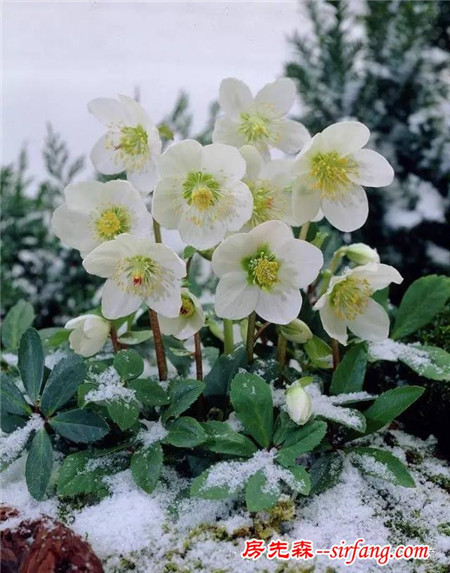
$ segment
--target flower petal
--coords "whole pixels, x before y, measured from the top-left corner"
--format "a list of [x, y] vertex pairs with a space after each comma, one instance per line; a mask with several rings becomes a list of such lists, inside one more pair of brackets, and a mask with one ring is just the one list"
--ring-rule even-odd
[[257, 244], [250, 234], [246, 233], [237, 233], [224, 240], [215, 250], [212, 257], [212, 267], [215, 274], [220, 277], [230, 272], [242, 270], [241, 261], [255, 253], [257, 248]]
[[317, 277], [323, 265], [323, 255], [320, 249], [309, 243], [303, 240], [295, 239], [291, 239], [282, 245], [281, 249], [275, 254], [282, 262], [279, 275], [282, 282], [289, 284], [298, 288], [304, 288], [311, 284]]
[[235, 78], [227, 78], [221, 81], [219, 92], [219, 101], [221, 108], [226, 115], [235, 120], [239, 120], [241, 113], [246, 111], [253, 105], [254, 101], [251, 91], [245, 83]]
[[279, 290], [275, 287], [270, 291], [259, 290], [257, 304], [255, 309], [258, 315], [265, 320], [277, 324], [287, 324], [296, 318], [300, 311], [302, 303], [301, 292], [297, 289], [284, 290], [280, 284]]
[[258, 177], [263, 167], [264, 163], [260, 153], [256, 148], [250, 145], [245, 145], [239, 149], [240, 154], [244, 159], [246, 163], [246, 171], [244, 176], [246, 180], [256, 180]]
[[327, 199], [322, 199], [321, 207], [324, 215], [332, 225], [341, 231], [346, 232], [351, 232], [363, 226], [368, 216], [368, 202], [366, 193], [360, 185], [353, 184], [347, 191], [343, 197], [335, 201]]
[[127, 171], [127, 179], [141, 194], [146, 195], [152, 192], [155, 188], [159, 178], [159, 170], [156, 161], [149, 161], [141, 171]]
[[362, 149], [352, 154], [353, 159], [358, 163], [358, 175], [349, 173], [348, 177], [352, 181], [361, 185], [372, 187], [380, 187], [390, 185], [394, 178], [394, 170], [387, 160], [381, 154], [369, 149]]
[[281, 78], [266, 85], [259, 91], [255, 97], [255, 102], [259, 111], [272, 118], [284, 116], [289, 112], [294, 102], [296, 95], [296, 88], [294, 82], [288, 78]]
[[332, 151], [336, 151], [341, 155], [345, 155], [356, 152], [366, 145], [370, 136], [370, 130], [363, 124], [356, 121], [343, 121], [331, 125], [324, 130], [321, 134], [322, 144], [321, 142], [323, 152]]
[[83, 261], [83, 266], [88, 273], [105, 278], [111, 277], [115, 271], [117, 263], [121, 256], [120, 249], [118, 243], [118, 239], [103, 243], [94, 249]]
[[174, 208], [174, 205], [177, 201], [179, 194], [179, 185], [175, 179], [171, 177], [167, 177], [159, 181], [153, 195], [152, 204], [152, 213], [156, 220], [165, 228], [173, 230], [178, 228], [180, 217], [180, 212]]
[[239, 124], [235, 121], [231, 120], [228, 116], [224, 116], [217, 119], [215, 123], [212, 139], [213, 143], [219, 143], [231, 145], [239, 148], [246, 144], [244, 136], [239, 133]]
[[122, 105], [124, 113], [124, 120], [126, 124], [132, 126], [141, 125], [145, 128], [149, 122], [152, 126], [152, 123], [147, 113], [139, 103], [134, 99], [128, 96], [123, 95], [119, 95], [119, 99]]
[[186, 276], [186, 264], [173, 250], [163, 244], [155, 243], [149, 243], [148, 256], [161, 265], [165, 270], [169, 270], [177, 279]]
[[87, 106], [90, 113], [91, 113], [100, 121], [105, 125], [109, 127], [113, 124], [117, 124], [124, 121], [124, 112], [123, 107], [119, 101], [111, 98], [97, 98], [90, 101]]
[[92, 149], [90, 156], [92, 162], [96, 170], [103, 174], [109, 175], [119, 173], [125, 170], [124, 164], [115, 150], [106, 146], [107, 135], [103, 135], [97, 142]]
[[214, 175], [219, 175], [223, 177], [240, 180], [244, 175], [246, 170], [246, 164], [244, 159], [236, 148], [231, 146], [218, 143], [214, 143], [204, 147], [202, 151], [201, 168], [205, 171]]
[[83, 257], [98, 245], [98, 241], [93, 238], [88, 227], [88, 215], [69, 209], [67, 205], [63, 204], [54, 211], [51, 224], [54, 234], [65, 244], [80, 251]]
[[297, 225], [302, 225], [316, 217], [320, 210], [320, 203], [321, 205], [320, 195], [318, 191], [308, 186], [304, 180], [300, 177], [294, 181], [292, 192], [292, 201], [293, 217]]
[[193, 140], [185, 140], [171, 145], [164, 154], [162, 154], [158, 161], [161, 175], [162, 178], [167, 177], [185, 177], [190, 171], [200, 169], [201, 165], [202, 148], [201, 144]]
[[364, 340], [372, 342], [384, 340], [388, 338], [389, 334], [389, 328], [390, 324], [388, 315], [382, 306], [378, 303], [371, 299], [364, 312], [355, 319], [347, 322], [349, 329], [357, 336]]
[[105, 318], [113, 319], [121, 318], [130, 314], [138, 309], [142, 302], [141, 298], [123, 291], [112, 279], [108, 279], [104, 286], [102, 294], [102, 313]]
[[293, 234], [291, 228], [284, 222], [276, 220], [267, 221], [257, 226], [248, 233], [249, 237], [258, 247], [267, 244], [272, 251], [276, 252], [283, 247], [285, 243], [293, 239]]
[[293, 120], [284, 119], [279, 122], [278, 134], [276, 138], [273, 142], [273, 146], [287, 153], [296, 153], [311, 139], [309, 132], [303, 124]]
[[338, 318], [335, 314], [330, 305], [328, 299], [323, 306], [319, 310], [321, 321], [324, 329], [331, 338], [338, 340], [341, 344], [346, 345], [348, 338], [346, 323]]
[[368, 264], [361, 266], [355, 268], [352, 273], [355, 276], [366, 279], [369, 283], [372, 291], [382, 290], [392, 283], [399, 284], [403, 282], [403, 278], [399, 272], [393, 267], [389, 265], [377, 263], [368, 263]]
[[179, 311], [182, 303], [181, 298], [181, 285], [179, 280], [166, 281], [161, 284], [160, 288], [155, 289], [145, 300], [146, 304], [152, 309], [161, 314], [169, 318], [175, 318], [179, 316]]
[[247, 280], [247, 273], [244, 271], [234, 271], [226, 274], [219, 282], [216, 291], [215, 309], [217, 316], [230, 319], [241, 319], [247, 316], [255, 309], [257, 301], [259, 289], [253, 285], [250, 285]]

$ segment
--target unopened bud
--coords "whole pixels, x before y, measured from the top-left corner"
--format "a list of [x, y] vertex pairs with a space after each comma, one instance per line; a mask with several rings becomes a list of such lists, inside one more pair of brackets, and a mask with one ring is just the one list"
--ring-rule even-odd
[[377, 251], [365, 244], [361, 243], [354, 243], [345, 248], [345, 255], [352, 261], [360, 265], [362, 265], [373, 262], [380, 263], [380, 258]]
[[312, 403], [309, 394], [305, 391], [300, 382], [296, 382], [287, 389], [286, 394], [286, 407], [288, 414], [293, 421], [299, 425], [304, 425], [310, 419], [312, 412]]
[[303, 344], [304, 343], [311, 339], [313, 335], [308, 325], [299, 319], [295, 319], [288, 324], [280, 326], [280, 330], [283, 336], [289, 341]]

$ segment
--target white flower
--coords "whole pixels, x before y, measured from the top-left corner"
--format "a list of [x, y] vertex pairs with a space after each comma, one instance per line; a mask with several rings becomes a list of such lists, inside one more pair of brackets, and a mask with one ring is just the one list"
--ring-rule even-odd
[[118, 100], [107, 98], [100, 98], [89, 101], [88, 110], [107, 127], [107, 133], [98, 140], [91, 153], [91, 159], [96, 169], [101, 173], [109, 175], [126, 171], [128, 180], [143, 194], [149, 194], [154, 188], [158, 179], [158, 173], [157, 160], [160, 155], [162, 145], [158, 130], [140, 104], [133, 99], [126, 96], [120, 95]]
[[350, 232], [360, 228], [366, 221], [368, 214], [368, 203], [366, 193], [362, 186], [377, 187], [389, 185], [394, 177], [393, 169], [385, 158], [376, 152], [368, 149], [361, 149], [367, 144], [370, 134], [369, 129], [361, 123], [353, 121], [345, 121], [331, 125], [314, 137], [302, 150], [295, 161], [293, 172], [299, 176], [293, 186], [293, 209], [296, 222], [300, 225], [313, 219], [318, 213], [320, 209], [331, 224], [341, 231]]
[[386, 339], [389, 334], [389, 318], [384, 308], [370, 297], [375, 291], [385, 288], [392, 282], [400, 284], [403, 279], [397, 270], [389, 265], [373, 263], [369, 263], [349, 270], [340, 276], [332, 277], [327, 291], [317, 302], [314, 309], [319, 311], [324, 330], [331, 336], [346, 346], [348, 337], [347, 328], [351, 330], [359, 338], [373, 342]]
[[323, 257], [320, 250], [307, 242], [293, 238], [292, 230], [282, 221], [269, 221], [259, 225], [247, 233], [239, 233], [228, 238], [216, 248], [212, 258], [213, 271], [221, 278], [217, 287], [215, 308], [218, 316], [230, 319], [241, 319], [255, 311], [264, 320], [279, 324], [286, 324], [296, 318], [301, 308], [302, 300], [299, 289], [306, 287], [316, 279], [323, 263]]
[[175, 318], [168, 318], [161, 316], [159, 318], [160, 327], [163, 334], [171, 335], [181, 340], [184, 340], [192, 336], [202, 328], [205, 322], [203, 309], [197, 298], [187, 289], [183, 288], [181, 292], [181, 298], [182, 302], [179, 311], [179, 316]]
[[98, 315], [88, 314], [70, 320], [66, 323], [65, 328], [71, 331], [69, 338], [70, 348], [76, 353], [84, 357], [91, 357], [100, 351], [108, 338], [110, 330], [110, 323]]
[[254, 146], [246, 145], [239, 150], [246, 162], [247, 168], [243, 180], [248, 186], [253, 196], [253, 212], [250, 221], [245, 225], [244, 230], [251, 228], [269, 220], [282, 220], [290, 224], [296, 223], [292, 216], [292, 193], [291, 184], [293, 178], [291, 172], [293, 159], [279, 159], [265, 162], [262, 156]]
[[301, 320], [297, 318], [288, 324], [280, 327], [280, 332], [288, 341], [304, 344], [313, 337], [313, 335], [308, 325]]
[[150, 240], [123, 234], [113, 240], [102, 244], [89, 254], [83, 262], [83, 266], [90, 273], [107, 279], [103, 289], [102, 298], [102, 315], [109, 319], [114, 319], [126, 316], [136, 311], [143, 301], [150, 308], [168, 317], [178, 317], [181, 304], [181, 279], [186, 273], [185, 263], [169, 248], [164, 245], [154, 243]]
[[344, 253], [351, 261], [356, 263], [359, 265], [363, 265], [371, 262], [380, 263], [380, 258], [376, 249], [374, 249], [367, 245], [363, 243], [355, 243], [342, 248]]
[[312, 412], [312, 402], [310, 396], [303, 388], [300, 383], [296, 382], [289, 387], [286, 391], [286, 409], [290, 418], [299, 425], [304, 425], [310, 419]]
[[55, 235], [68, 245], [79, 250], [83, 258], [96, 247], [102, 243], [113, 239], [124, 232], [143, 237], [152, 237], [152, 218], [148, 211], [142, 198], [129, 182], [120, 180], [103, 183], [95, 181], [77, 183], [67, 186], [64, 192], [66, 202], [55, 210], [52, 220], [52, 228]]
[[263, 87], [254, 97], [246, 84], [236, 78], [228, 78], [221, 82], [219, 94], [219, 101], [221, 108], [225, 115], [217, 120], [215, 126], [213, 134], [213, 142], [229, 144], [238, 147], [249, 144], [254, 146], [267, 155], [269, 146], [277, 148], [287, 153], [297, 153], [310, 137], [308, 131], [301, 123], [284, 118], [294, 103], [296, 92], [294, 82], [287, 78], [279, 79]]
[[161, 179], [154, 193], [152, 209], [155, 219], [165, 228], [179, 230], [182, 240], [200, 250], [211, 248], [221, 241], [227, 232], [239, 230], [252, 214], [253, 199], [249, 189], [241, 180], [245, 172], [245, 162], [236, 148], [226, 145], [214, 144], [203, 147], [197, 142], [192, 140], [185, 140], [170, 147], [160, 158]]

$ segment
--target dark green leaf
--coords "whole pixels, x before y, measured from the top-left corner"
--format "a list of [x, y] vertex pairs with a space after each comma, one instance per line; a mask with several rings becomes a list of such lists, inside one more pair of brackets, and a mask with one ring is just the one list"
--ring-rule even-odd
[[360, 433], [365, 432], [367, 425], [365, 417], [359, 410], [345, 407], [336, 406], [328, 408], [326, 412], [320, 414], [320, 416], [326, 419], [340, 424], [350, 428]]
[[280, 492], [278, 485], [272, 486], [269, 490], [267, 487], [267, 480], [262, 470], [260, 470], [251, 476], [247, 482], [245, 490], [245, 497], [247, 509], [252, 512], [255, 512], [267, 510], [275, 506], [279, 500]]
[[18, 367], [26, 392], [34, 403], [39, 396], [43, 379], [44, 369], [44, 355], [42, 346], [39, 335], [35, 329], [29, 328], [22, 336], [20, 340], [18, 355]]
[[105, 420], [98, 414], [86, 410], [76, 409], [57, 414], [49, 423], [55, 431], [65, 438], [75, 442], [83, 443], [94, 442], [104, 437], [108, 433], [109, 428]]
[[0, 418], [0, 424], [1, 430], [7, 434], [9, 434], [13, 432], [17, 429], [22, 427], [26, 424], [27, 420], [26, 418], [13, 414], [8, 414], [3, 411], [2, 410]]
[[310, 422], [293, 434], [289, 435], [289, 441], [286, 440], [284, 446], [278, 453], [276, 459], [279, 463], [285, 467], [295, 466], [297, 458], [301, 455], [312, 450], [318, 445], [319, 445], [325, 435], [327, 427], [327, 423], [320, 421], [314, 421]]
[[328, 369], [332, 368], [332, 350], [330, 346], [325, 342], [317, 336], [313, 336], [313, 338], [309, 340], [305, 343], [303, 347], [312, 363], [312, 364], [318, 368], [324, 369]]
[[177, 417], [182, 413], [189, 408], [189, 407], [198, 397], [204, 389], [205, 385], [203, 382], [196, 380], [185, 380], [179, 379], [174, 381], [170, 384], [169, 393], [170, 403], [163, 416], [164, 420], [167, 420], [172, 417]]
[[410, 349], [417, 348], [417, 354], [415, 355], [411, 352], [407, 352], [401, 355], [399, 359], [406, 364], [413, 370], [420, 375], [433, 380], [446, 381], [450, 381], [450, 354], [443, 349], [437, 347], [417, 345], [418, 346], [409, 346]]
[[420, 278], [411, 284], [404, 295], [398, 310], [392, 335], [393, 339], [403, 338], [429, 323], [444, 307], [450, 296], [450, 278], [445, 276], [435, 275], [430, 275]]
[[63, 328], [58, 328], [48, 328], [39, 330], [39, 334], [42, 342], [46, 345], [52, 347], [56, 347], [61, 345], [68, 341], [71, 331], [67, 329]]
[[157, 442], [149, 447], [141, 449], [132, 455], [130, 464], [132, 476], [136, 484], [148, 493], [151, 493], [157, 485], [161, 472], [163, 463], [163, 455], [161, 447]]
[[236, 374], [231, 384], [231, 389], [230, 398], [237, 417], [244, 426], [245, 432], [250, 434], [262, 447], [268, 447], [272, 438], [273, 422], [273, 407], [272, 396], [270, 385], [257, 375], [248, 373]]
[[401, 461], [389, 452], [375, 448], [365, 447], [358, 447], [348, 450], [350, 459], [363, 473], [392, 482], [392, 483], [406, 487], [415, 487], [415, 482], [405, 466]]
[[211, 500], [222, 500], [227, 498], [230, 494], [228, 487], [225, 485], [208, 487], [207, 482], [210, 469], [208, 469], [198, 476], [192, 483], [190, 491], [192, 497], [193, 497]]
[[358, 392], [362, 390], [363, 386], [367, 363], [367, 351], [365, 343], [361, 343], [353, 346], [345, 355], [333, 375], [330, 391], [331, 394], [338, 394]]
[[338, 483], [343, 469], [343, 461], [342, 456], [337, 453], [333, 453], [331, 454], [325, 454], [316, 460], [310, 469], [311, 487], [310, 494], [318, 494], [332, 487]]
[[107, 409], [108, 413], [111, 418], [119, 427], [123, 431], [124, 431], [132, 427], [138, 420], [140, 412], [140, 406], [138, 401], [133, 399], [130, 400], [118, 399], [113, 401], [108, 402]]
[[135, 350], [129, 349], [127, 350], [121, 350], [114, 356], [113, 365], [123, 380], [131, 380], [137, 378], [142, 374], [144, 367], [143, 359]]
[[289, 471], [292, 475], [292, 479], [287, 482], [294, 490], [303, 495], [308, 495], [310, 491], [311, 487], [311, 482], [310, 477], [306, 470], [303, 466], [297, 465], [289, 467], [286, 471]]
[[22, 299], [21, 299], [10, 309], [3, 320], [2, 329], [2, 342], [5, 348], [14, 350], [18, 347], [21, 336], [33, 323], [35, 316], [33, 306], [28, 302]]
[[277, 446], [282, 444], [286, 439], [289, 435], [297, 431], [299, 427], [290, 417], [285, 411], [280, 411], [275, 424], [273, 439], [273, 443]]
[[228, 394], [231, 382], [231, 381], [237, 373], [239, 369], [246, 366], [248, 359], [246, 348], [238, 348], [234, 353], [227, 356], [220, 356], [215, 363], [210, 371], [205, 377], [206, 386], [205, 391], [205, 396], [224, 396]]
[[215, 421], [208, 421], [202, 425], [207, 435], [207, 440], [205, 444], [206, 448], [214, 452], [224, 454], [247, 457], [251, 457], [257, 450], [255, 444], [245, 436], [235, 431], [226, 423]]
[[12, 414], [24, 415], [31, 414], [32, 411], [30, 406], [26, 401], [21, 392], [12, 379], [5, 374], [1, 376], [0, 386], [1, 402], [2, 410]]
[[169, 396], [156, 380], [146, 379], [139, 379], [131, 381], [127, 387], [134, 391], [137, 399], [145, 406], [151, 407], [165, 405], [169, 403]]
[[43, 500], [50, 480], [53, 463], [53, 450], [51, 441], [45, 429], [43, 428], [37, 431], [31, 443], [26, 463], [25, 476], [28, 489], [33, 498], [37, 500]]
[[205, 441], [206, 435], [204, 430], [198, 421], [191, 417], [184, 416], [167, 423], [166, 428], [169, 434], [165, 437], [164, 442], [177, 447], [184, 447], [189, 448], [197, 446]]
[[126, 333], [118, 339], [121, 344], [130, 345], [136, 345], [146, 341], [150, 339], [153, 335], [151, 330], [140, 330], [138, 331], [131, 331]]
[[72, 398], [76, 392], [79, 385], [83, 382], [85, 374], [85, 369], [83, 359], [75, 354], [73, 354], [57, 363], [51, 372], [45, 384], [41, 400], [41, 408], [46, 416], [51, 416], [54, 412], [58, 410]]
[[395, 388], [387, 391], [378, 396], [375, 401], [364, 413], [367, 423], [366, 434], [374, 432], [380, 429], [391, 422], [404, 411], [420, 397], [424, 391], [424, 387], [414, 386], [402, 386], [404, 387]]

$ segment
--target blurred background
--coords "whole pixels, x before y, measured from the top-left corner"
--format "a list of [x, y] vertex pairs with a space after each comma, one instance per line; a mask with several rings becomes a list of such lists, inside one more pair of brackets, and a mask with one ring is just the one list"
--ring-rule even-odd
[[58, 325], [90, 308], [100, 280], [86, 274], [76, 252], [61, 245], [48, 228], [53, 209], [62, 202], [62, 189], [71, 181], [97, 177], [87, 156], [103, 128], [87, 111], [86, 102], [96, 97], [116, 97], [118, 92], [137, 97], [156, 123], [168, 125], [177, 139], [192, 136], [207, 144], [217, 110], [216, 99], [221, 78], [232, 76], [243, 79], [254, 91], [284, 74], [296, 80], [299, 95], [293, 115], [314, 133], [339, 120], [356, 119], [367, 124], [373, 133], [369, 146], [384, 154], [393, 165], [397, 176], [390, 188], [368, 189], [371, 211], [367, 225], [343, 240], [364, 241], [377, 248], [384, 262], [397, 266], [405, 278], [404, 286], [396, 291], [397, 298], [414, 279], [425, 274], [449, 272], [450, 260], [448, 235], [450, 151], [450, 1], [428, 1], [305, 0], [295, 2], [3, 2], [2, 209], [2, 314], [23, 297], [35, 306], [38, 328]]

